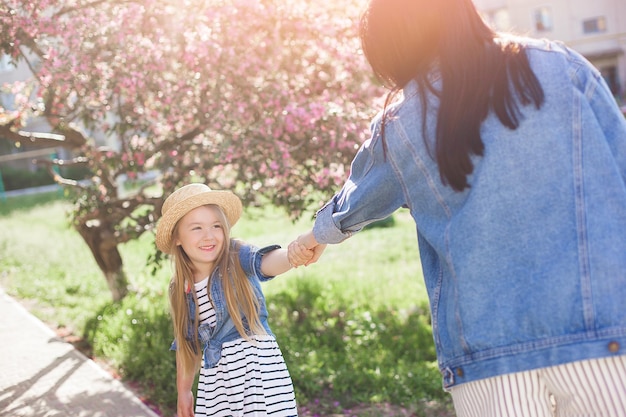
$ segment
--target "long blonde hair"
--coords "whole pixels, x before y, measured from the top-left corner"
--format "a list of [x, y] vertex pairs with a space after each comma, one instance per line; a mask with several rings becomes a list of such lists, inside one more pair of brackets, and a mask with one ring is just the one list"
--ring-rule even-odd
[[[216, 205], [207, 205], [214, 208], [224, 232], [224, 245], [216, 263], [216, 269], [220, 272], [217, 276], [222, 282], [228, 312], [241, 336], [247, 340], [251, 340], [251, 335], [266, 333], [259, 317], [260, 305], [252, 285], [242, 268], [239, 256], [240, 242], [230, 238], [230, 226], [222, 209]], [[170, 306], [175, 337], [177, 341], [178, 357], [181, 362], [181, 369], [187, 374], [195, 373], [199, 368], [203, 348], [199, 345], [197, 332], [199, 323], [198, 308], [196, 308], [195, 317], [189, 317], [186, 293], [191, 292], [196, 306], [198, 305], [193, 282], [194, 270], [192, 262], [181, 246], [177, 245], [173, 251], [174, 274], [170, 283], [169, 292]], [[186, 332], [191, 319], [193, 333], [191, 341], [187, 340]], [[174, 228], [172, 234], [174, 238], [178, 232], [178, 223]], [[210, 299], [211, 277], [208, 284], [208, 293]]]

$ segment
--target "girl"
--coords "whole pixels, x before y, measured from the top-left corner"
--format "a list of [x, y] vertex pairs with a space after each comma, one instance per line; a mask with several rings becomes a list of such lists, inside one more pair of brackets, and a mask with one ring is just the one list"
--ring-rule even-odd
[[[300, 265], [310, 259], [312, 252], [295, 251], [290, 264], [286, 250], [274, 245], [260, 249], [230, 238], [230, 229], [238, 220], [242, 211], [241, 200], [231, 192], [212, 190], [204, 184], [194, 183], [178, 189], [165, 200], [156, 235], [156, 243], [160, 250], [173, 256], [175, 267], [169, 293], [175, 337], [171, 350], [176, 350], [178, 402], [177, 409], [178, 417], [205, 416], [298, 416], [292, 382], [278, 345], [268, 325], [266, 306], [260, 283], [287, 271], [294, 265]], [[202, 362], [194, 414], [194, 399], [191, 389], [196, 374]]]

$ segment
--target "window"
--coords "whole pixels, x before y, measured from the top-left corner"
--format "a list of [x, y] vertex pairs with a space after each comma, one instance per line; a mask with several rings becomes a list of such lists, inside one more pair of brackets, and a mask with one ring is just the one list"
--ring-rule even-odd
[[540, 7], [535, 9], [533, 19], [534, 17], [534, 27], [537, 32], [543, 32], [552, 31], [553, 27], [552, 16], [552, 10], [548, 7]]
[[492, 28], [497, 31], [506, 31], [511, 29], [510, 17], [509, 13], [507, 9], [502, 8], [497, 10], [481, 12], [481, 15], [484, 21]]
[[0, 73], [5, 72], [9, 72], [15, 70], [15, 68], [11, 63], [11, 58], [8, 54], [0, 53]]
[[0, 106], [1, 106], [8, 110], [13, 110], [14, 108], [15, 98], [15, 94], [9, 93], [0, 93]]
[[504, 31], [510, 30], [512, 26], [511, 24], [510, 17], [508, 10], [504, 9], [500, 9], [493, 13], [493, 21], [495, 26], [497, 30]]
[[594, 33], [604, 32], [607, 30], [605, 17], [598, 17], [596, 18], [590, 19], [583, 21], [583, 33], [587, 34]]
[[608, 66], [606, 67], [599, 68], [602, 76], [608, 85], [610, 89], [614, 96], [619, 96], [621, 92], [619, 78], [617, 68], [616, 66]]

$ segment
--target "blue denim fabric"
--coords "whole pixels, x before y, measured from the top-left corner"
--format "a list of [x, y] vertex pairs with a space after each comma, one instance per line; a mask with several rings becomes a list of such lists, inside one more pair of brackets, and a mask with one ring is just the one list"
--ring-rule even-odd
[[[198, 338], [203, 350], [203, 367], [208, 368], [216, 366], [221, 357], [221, 348], [223, 343], [235, 340], [241, 337], [229, 315], [223, 292], [223, 283], [219, 275], [219, 271], [215, 270], [210, 280], [210, 298], [216, 313], [216, 325], [211, 327], [208, 323], [201, 324], [198, 329]], [[273, 335], [269, 326], [267, 309], [264, 295], [260, 283], [274, 278], [266, 276], [261, 273], [261, 262], [264, 254], [280, 248], [277, 244], [259, 249], [253, 246], [238, 242], [239, 258], [242, 268], [252, 283], [255, 292], [260, 306], [259, 318], [267, 334]], [[191, 292], [186, 295], [190, 318], [195, 317], [196, 303], [195, 293]], [[186, 339], [191, 340], [194, 334], [192, 326], [187, 331]], [[177, 343], [175, 339], [169, 350], [177, 350]], [[247, 324], [244, 318], [244, 327], [248, 330]], [[236, 245], [232, 245], [232, 250], [237, 250]]]
[[420, 256], [431, 308], [433, 335], [445, 387], [503, 374], [582, 360], [626, 353], [626, 123], [601, 75], [584, 58], [556, 42], [527, 40], [529, 59], [547, 97], [541, 110], [524, 106], [522, 124], [514, 131], [505, 128], [492, 113], [480, 128], [485, 147], [484, 157], [473, 157], [474, 171], [468, 179], [472, 187], [457, 193], [442, 183], [437, 166], [429, 151], [434, 149], [437, 97], [429, 96], [425, 141], [422, 128], [422, 107], [415, 82], [404, 87], [403, 100], [391, 107], [391, 118], [386, 125], [386, 157], [380, 139], [380, 114], [372, 121], [372, 137], [362, 145], [352, 164], [350, 177], [342, 188], [317, 214], [313, 233], [320, 243], [339, 243], [373, 221], [387, 217], [401, 207], [407, 207], [416, 224]]

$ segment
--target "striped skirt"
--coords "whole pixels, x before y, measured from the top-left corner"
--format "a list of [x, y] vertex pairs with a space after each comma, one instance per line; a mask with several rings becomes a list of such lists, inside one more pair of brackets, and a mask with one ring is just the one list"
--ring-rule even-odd
[[207, 369], [201, 369], [196, 398], [195, 416], [228, 417], [259, 417], [264, 416], [289, 417], [298, 416], [292, 381], [278, 345], [274, 337], [267, 335], [258, 335], [254, 344], [241, 339], [225, 343], [222, 347], [222, 356], [217, 366]]

